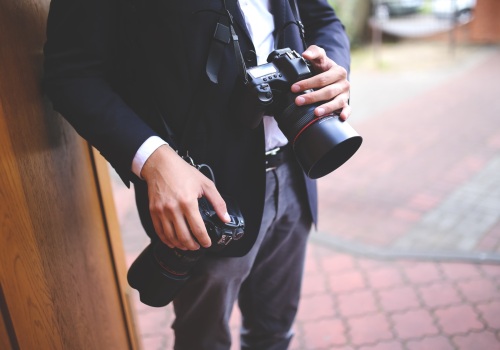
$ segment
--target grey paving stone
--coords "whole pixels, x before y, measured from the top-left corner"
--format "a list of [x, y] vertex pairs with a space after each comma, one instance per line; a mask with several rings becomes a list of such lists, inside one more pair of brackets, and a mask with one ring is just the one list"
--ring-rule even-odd
[[495, 157], [476, 175], [453, 192], [437, 207], [425, 215], [420, 222], [405, 235], [393, 243], [392, 248], [440, 250], [445, 248], [449, 250], [468, 251], [474, 250], [480, 240], [500, 219], [500, 154]]

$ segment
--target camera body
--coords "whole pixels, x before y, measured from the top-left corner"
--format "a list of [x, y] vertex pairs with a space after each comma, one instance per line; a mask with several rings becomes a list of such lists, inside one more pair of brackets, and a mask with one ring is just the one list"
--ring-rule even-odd
[[307, 90], [297, 94], [291, 92], [291, 86], [298, 81], [314, 76], [310, 63], [295, 51], [286, 48], [273, 51], [268, 57], [268, 63], [252, 67], [247, 69], [245, 82], [246, 94], [243, 98], [243, 107], [240, 111], [242, 123], [248, 127], [255, 128], [259, 125], [264, 114], [274, 116], [280, 129], [286, 137], [293, 148], [297, 160], [306, 174], [313, 179], [321, 177], [336, 169], [350, 158], [360, 147], [362, 140], [361, 136], [347, 123], [339, 119], [337, 115], [333, 113], [329, 115], [318, 117], [314, 115], [314, 111], [322, 102], [301, 106], [295, 105], [295, 98], [301, 94], [307, 94], [313, 90]]
[[232, 240], [238, 240], [243, 237], [245, 225], [244, 219], [239, 209], [233, 201], [226, 197], [225, 200], [231, 222], [226, 223], [220, 220], [218, 216], [209, 201], [204, 196], [198, 200], [199, 209], [210, 239], [211, 237], [212, 245], [205, 251], [218, 252], [224, 249]]
[[229, 198], [223, 196], [231, 219], [230, 223], [223, 223], [218, 217], [209, 201], [204, 196], [198, 200], [199, 210], [212, 243], [209, 248], [201, 248], [195, 251], [175, 249], [171, 249], [158, 239], [150, 243], [141, 253], [131, 266], [127, 275], [128, 282], [131, 287], [139, 291], [141, 302], [147, 305], [157, 307], [165, 306], [170, 303], [185, 283], [189, 279], [191, 270], [207, 252], [220, 252], [233, 241], [240, 239], [244, 236], [245, 223], [239, 207]]
[[[280, 114], [292, 100], [295, 95], [290, 93], [290, 88], [293, 83], [307, 78], [313, 76], [308, 62], [295, 51], [288, 49], [280, 49], [272, 52], [268, 58], [268, 63], [252, 67], [247, 69], [247, 86], [248, 92], [254, 102], [254, 107], [249, 110], [253, 112], [261, 113], [265, 110], [274, 114]], [[254, 117], [248, 120], [253, 120], [252, 127], [255, 128], [260, 120]]]

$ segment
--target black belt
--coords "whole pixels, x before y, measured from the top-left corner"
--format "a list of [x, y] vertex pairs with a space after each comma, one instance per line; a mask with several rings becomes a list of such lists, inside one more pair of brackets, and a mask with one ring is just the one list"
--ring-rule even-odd
[[291, 160], [293, 156], [293, 153], [291, 147], [287, 145], [287, 146], [275, 148], [266, 152], [265, 157], [266, 172], [277, 169], [281, 165]]

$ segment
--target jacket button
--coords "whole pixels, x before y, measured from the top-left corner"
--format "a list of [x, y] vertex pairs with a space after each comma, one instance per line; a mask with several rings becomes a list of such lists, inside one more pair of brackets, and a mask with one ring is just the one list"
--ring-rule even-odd
[[256, 53], [252, 50], [250, 50], [246, 52], [243, 54], [244, 61], [245, 59], [246, 64], [255, 65], [256, 65]]

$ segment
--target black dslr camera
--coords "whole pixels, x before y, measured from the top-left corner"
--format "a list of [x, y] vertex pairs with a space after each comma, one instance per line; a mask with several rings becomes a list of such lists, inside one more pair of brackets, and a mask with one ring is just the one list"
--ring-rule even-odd
[[244, 234], [245, 225], [243, 217], [237, 205], [228, 198], [224, 198], [231, 220], [228, 224], [219, 219], [212, 206], [206, 198], [202, 197], [198, 201], [200, 213], [212, 242], [210, 248], [201, 248], [195, 251], [175, 249], [171, 249], [158, 239], [147, 246], [133, 263], [129, 269], [127, 277], [129, 285], [139, 291], [141, 302], [147, 305], [157, 307], [165, 306], [170, 303], [190, 276], [190, 269], [208, 252], [219, 252], [234, 240], [240, 239]]
[[[268, 63], [246, 69], [245, 83], [247, 90], [241, 114], [243, 123], [247, 126], [253, 128], [258, 126], [264, 114], [271, 115], [276, 119], [279, 127], [293, 147], [296, 158], [307, 175], [311, 178], [319, 178], [336, 169], [351, 157], [361, 145], [362, 139], [350, 125], [339, 120], [338, 116], [334, 114], [318, 117], [314, 116], [314, 110], [320, 103], [303, 106], [295, 105], [294, 100], [298, 95], [291, 92], [290, 88], [296, 82], [313, 76], [309, 62], [293, 50], [288, 48], [273, 51], [268, 57]], [[313, 90], [309, 90], [302, 93], [307, 93]]]

